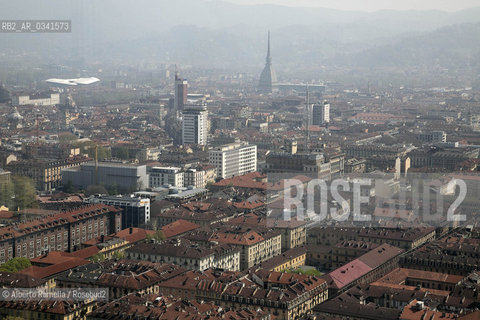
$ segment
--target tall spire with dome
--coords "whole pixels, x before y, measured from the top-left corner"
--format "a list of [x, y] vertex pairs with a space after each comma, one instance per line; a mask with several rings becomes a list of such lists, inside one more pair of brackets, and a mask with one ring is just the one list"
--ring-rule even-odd
[[266, 63], [264, 68], [260, 76], [260, 79], [258, 88], [261, 93], [271, 93], [276, 85], [277, 84], [277, 80], [276, 75], [272, 67], [271, 59], [270, 42], [270, 31], [268, 31], [268, 39], [267, 50]]

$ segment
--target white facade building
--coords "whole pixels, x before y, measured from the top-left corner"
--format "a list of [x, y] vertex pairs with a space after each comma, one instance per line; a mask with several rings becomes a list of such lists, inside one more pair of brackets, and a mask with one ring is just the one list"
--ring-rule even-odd
[[257, 146], [248, 144], [247, 142], [239, 142], [224, 145], [213, 149], [209, 152], [209, 162], [217, 168], [217, 176], [223, 178], [228, 178], [245, 174], [257, 170]]
[[193, 169], [189, 169], [185, 171], [184, 176], [184, 186], [188, 187], [189, 186], [193, 186], [196, 188], [205, 188], [206, 184], [206, 175], [204, 170]]
[[205, 145], [207, 144], [208, 124], [208, 113], [206, 105], [196, 105], [194, 106], [184, 106], [183, 116], [182, 137], [182, 144], [192, 144]]
[[149, 184], [150, 188], [155, 188], [160, 187], [166, 185], [170, 185], [174, 187], [184, 187], [184, 173], [181, 168], [175, 167], [153, 167], [149, 169]]
[[312, 109], [312, 124], [315, 125], [323, 125], [330, 122], [330, 105], [327, 101], [323, 103], [315, 104]]
[[12, 105], [26, 105], [47, 106], [52, 106], [60, 104], [60, 93], [50, 93], [46, 94], [42, 92], [41, 94], [31, 95], [17, 95], [12, 97]]

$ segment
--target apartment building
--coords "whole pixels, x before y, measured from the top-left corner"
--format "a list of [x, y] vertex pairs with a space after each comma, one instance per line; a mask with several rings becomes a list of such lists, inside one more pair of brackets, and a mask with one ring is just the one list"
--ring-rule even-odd
[[182, 129], [182, 143], [186, 144], [207, 145], [208, 125], [208, 113], [206, 105], [193, 105], [191, 106], [184, 106], [183, 114]]
[[102, 235], [107, 235], [119, 231], [121, 224], [121, 212], [117, 209], [113, 207], [100, 204], [83, 207], [47, 216], [41, 219], [29, 220], [23, 223], [13, 225], [0, 228], [0, 263], [5, 262], [14, 257], [24, 257], [30, 259], [40, 256], [46, 252], [53, 251], [64, 251], [71, 252], [77, 249], [81, 243]]
[[217, 268], [225, 270], [234, 271], [240, 270], [240, 250], [236, 247], [229, 244], [207, 245], [200, 245], [185, 239], [173, 239], [164, 241], [160, 243], [140, 243], [126, 250], [127, 257], [131, 259], [144, 260], [155, 262], [171, 263], [192, 270], [198, 270], [202, 271], [211, 268]]
[[70, 169], [74, 170], [92, 159], [78, 155], [61, 160], [44, 160], [40, 159], [18, 160], [9, 163], [6, 167], [13, 175], [25, 176], [30, 178], [35, 182], [37, 190], [46, 191], [50, 191], [55, 189], [62, 185], [62, 171]]
[[223, 179], [246, 174], [257, 170], [257, 145], [251, 145], [246, 142], [238, 142], [220, 146], [209, 151], [209, 162], [217, 168], [217, 175]]
[[283, 251], [302, 246], [306, 244], [306, 222], [293, 219], [289, 221], [283, 220], [277, 220], [269, 218], [260, 217], [253, 213], [250, 213], [239, 217], [231, 219], [228, 223], [233, 224], [256, 226], [262, 226], [274, 229], [280, 232], [282, 240], [282, 251]]
[[84, 203], [93, 204], [103, 204], [117, 207], [121, 209], [121, 228], [126, 229], [132, 227], [143, 227], [150, 222], [150, 199], [147, 198], [119, 196], [99, 196], [97, 195], [84, 199]]
[[12, 97], [12, 104], [16, 106], [24, 105], [47, 106], [52, 106], [60, 104], [60, 94], [55, 92], [39, 92], [41, 93], [31, 94], [32, 95], [26, 94], [17, 94]]
[[56, 277], [57, 288], [77, 288], [81, 287], [98, 288], [109, 288], [109, 299], [117, 299], [127, 294], [136, 294], [141, 295], [158, 293], [158, 284], [169, 279], [184, 273], [186, 270], [182, 267], [170, 264], [155, 263], [146, 261], [133, 261], [123, 259], [115, 262], [107, 261], [82, 266], [67, 271], [60, 274]]
[[280, 254], [281, 254], [281, 243], [282, 239], [279, 231], [260, 227], [253, 228], [253, 227], [237, 225], [222, 224], [216, 227], [215, 227], [208, 240], [212, 242], [223, 244], [230, 244], [238, 247], [241, 251], [240, 262], [240, 266], [242, 270], [248, 269], [267, 260]]
[[166, 185], [170, 185], [174, 187], [184, 187], [184, 173], [181, 168], [177, 167], [150, 167], [147, 169], [149, 176], [149, 187], [154, 188], [161, 187]]

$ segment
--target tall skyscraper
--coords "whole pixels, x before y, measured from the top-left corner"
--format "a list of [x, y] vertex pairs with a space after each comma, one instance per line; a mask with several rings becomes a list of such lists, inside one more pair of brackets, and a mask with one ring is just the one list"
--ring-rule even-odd
[[192, 144], [205, 145], [207, 144], [208, 124], [208, 113], [206, 105], [185, 105], [183, 113], [182, 138], [182, 144]]
[[315, 125], [323, 125], [330, 122], [330, 105], [329, 103], [325, 101], [326, 102], [316, 104], [313, 106], [312, 117], [312, 124]]
[[266, 63], [264, 68], [260, 76], [260, 78], [258, 90], [262, 93], [271, 93], [276, 85], [277, 84], [277, 80], [276, 75], [272, 67], [270, 49], [270, 30], [268, 33], [268, 39], [267, 52]]
[[187, 102], [188, 87], [188, 83], [187, 80], [179, 77], [178, 73], [176, 73], [175, 76], [175, 91], [174, 104], [174, 108], [176, 112], [182, 111], [184, 107]]

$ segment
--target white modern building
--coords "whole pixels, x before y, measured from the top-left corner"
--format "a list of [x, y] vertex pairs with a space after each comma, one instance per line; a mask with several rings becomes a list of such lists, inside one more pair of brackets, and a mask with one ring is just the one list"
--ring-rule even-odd
[[19, 94], [12, 97], [12, 104], [15, 106], [25, 105], [46, 106], [52, 106], [60, 104], [60, 94], [53, 92], [49, 92], [45, 93], [40, 93], [32, 95], [24, 94]]
[[206, 175], [204, 170], [200, 170], [192, 168], [187, 170], [184, 173], [184, 186], [188, 187], [189, 186], [193, 186], [196, 188], [205, 188], [206, 184]]
[[148, 169], [149, 177], [149, 188], [155, 188], [167, 185], [170, 185], [174, 187], [184, 187], [184, 173], [181, 168], [177, 167], [153, 167]]
[[209, 153], [209, 162], [217, 168], [217, 176], [223, 178], [228, 178], [245, 174], [257, 170], [257, 146], [248, 144], [247, 142], [238, 142], [220, 146], [211, 150]]
[[205, 145], [207, 144], [208, 124], [208, 113], [206, 105], [191, 105], [187, 106], [184, 106], [183, 116], [182, 135], [182, 144], [192, 144]]
[[327, 102], [323, 102], [325, 103], [321, 103], [313, 105], [312, 112], [312, 124], [315, 125], [323, 125], [330, 122], [330, 104]]

